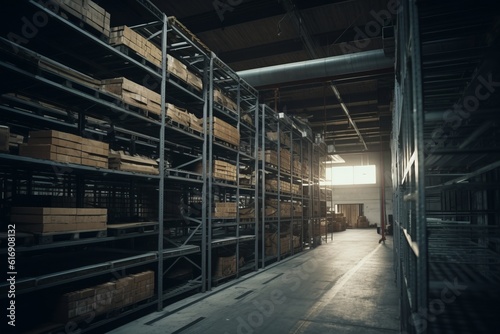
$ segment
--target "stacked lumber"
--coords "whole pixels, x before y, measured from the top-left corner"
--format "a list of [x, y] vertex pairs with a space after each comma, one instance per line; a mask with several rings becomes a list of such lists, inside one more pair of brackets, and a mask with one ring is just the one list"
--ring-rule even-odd
[[110, 36], [110, 14], [91, 0], [54, 0], [64, 12], [73, 16], [100, 32], [104, 35], [108, 37]]
[[122, 151], [118, 151], [110, 150], [109, 157], [109, 168], [122, 171], [134, 172], [146, 174], [151, 174], [155, 175], [159, 174], [158, 165], [157, 161], [143, 156], [137, 155], [131, 155], [126, 152]]
[[[209, 122], [209, 128], [213, 133], [214, 137], [220, 140], [236, 146], [240, 146], [240, 135], [239, 130], [228, 123], [216, 117], [213, 117], [213, 126]], [[202, 124], [202, 120], [198, 121]]]
[[82, 165], [92, 166], [102, 168], [108, 168], [109, 144], [102, 142], [86, 138], [82, 138], [82, 158]]
[[216, 218], [235, 218], [237, 214], [237, 203], [235, 202], [215, 202], [213, 208], [213, 217]]
[[234, 256], [224, 257], [219, 257], [217, 261], [217, 266], [215, 272], [216, 279], [217, 278], [222, 278], [230, 276], [236, 274], [236, 255], [232, 255]]
[[224, 161], [219, 160], [215, 160], [214, 162], [213, 171], [213, 177], [230, 181], [236, 182], [237, 180], [236, 166], [233, 165]]
[[55, 320], [61, 322], [75, 321], [76, 322], [110, 312], [142, 301], [152, 297], [154, 293], [154, 271], [147, 271], [140, 273], [126, 276], [115, 281], [105, 283], [95, 286], [67, 293], [61, 296], [56, 307]]
[[11, 211], [11, 222], [16, 224], [19, 231], [39, 233], [51, 233], [106, 230], [107, 226], [107, 209], [91, 208], [63, 208], [41, 207], [13, 207]]
[[238, 106], [236, 102], [226, 95], [219, 89], [215, 87], [214, 91], [213, 96], [214, 101], [219, 104], [236, 113], [238, 112]]
[[107, 79], [102, 81], [102, 89], [110, 93], [117, 95], [123, 102], [150, 112], [156, 115], [161, 115], [161, 95], [155, 92], [124, 77], [119, 77], [117, 78]]
[[162, 67], [162, 53], [161, 49], [144, 37], [133, 30], [127, 26], [123, 25], [123, 26], [112, 27], [111, 31], [109, 44], [115, 46], [124, 45], [134, 51], [140, 56], [158, 67]]
[[61, 162], [79, 164], [102, 168], [108, 168], [108, 159], [109, 145], [106, 143], [54, 130], [44, 130], [40, 131], [30, 131], [28, 143], [20, 145], [20, 155], [34, 158], [45, 159]]

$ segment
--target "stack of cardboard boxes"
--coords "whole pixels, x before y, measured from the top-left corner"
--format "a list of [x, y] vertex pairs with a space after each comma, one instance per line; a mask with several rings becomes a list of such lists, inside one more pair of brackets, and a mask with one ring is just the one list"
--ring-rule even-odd
[[63, 12], [68, 14], [79, 19], [109, 38], [111, 29], [110, 28], [110, 14], [103, 9], [94, 2], [90, 0], [55, 0], [55, 2]]
[[111, 150], [109, 154], [109, 168], [119, 170], [133, 172], [156, 175], [159, 174], [158, 165], [157, 161], [143, 156], [135, 155], [131, 155], [123, 151], [117, 151]]
[[237, 214], [237, 203], [235, 202], [215, 202], [213, 208], [213, 217], [216, 218], [235, 218]]

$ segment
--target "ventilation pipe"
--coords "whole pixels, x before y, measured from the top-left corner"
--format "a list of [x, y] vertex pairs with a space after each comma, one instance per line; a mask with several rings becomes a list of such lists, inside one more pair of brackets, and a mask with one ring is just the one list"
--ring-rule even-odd
[[394, 59], [386, 57], [383, 50], [373, 50], [349, 54], [285, 64], [241, 71], [236, 73], [252, 86], [257, 87], [288, 83], [309, 80], [324, 78], [329, 78], [337, 76], [392, 68], [394, 65]]

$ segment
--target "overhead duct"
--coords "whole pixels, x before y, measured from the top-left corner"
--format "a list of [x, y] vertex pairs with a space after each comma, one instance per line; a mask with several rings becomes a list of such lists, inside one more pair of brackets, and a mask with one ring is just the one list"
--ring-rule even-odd
[[383, 50], [368, 51], [324, 58], [292, 63], [291, 63], [247, 70], [237, 72], [239, 76], [252, 86], [257, 87], [324, 78], [329, 78], [342, 75], [392, 68], [394, 65], [394, 59], [389, 58], [385, 55]]

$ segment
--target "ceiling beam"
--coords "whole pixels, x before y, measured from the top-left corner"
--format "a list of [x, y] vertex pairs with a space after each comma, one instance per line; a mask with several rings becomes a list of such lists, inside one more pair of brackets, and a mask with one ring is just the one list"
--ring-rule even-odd
[[[224, 29], [232, 26], [246, 23], [280, 15], [285, 15], [283, 8], [278, 1], [260, 0], [253, 0], [251, 1], [243, 1], [240, 5], [231, 6], [229, 2], [228, 4], [234, 10], [230, 11], [228, 10], [224, 16], [224, 20], [221, 20], [215, 8], [210, 11], [195, 15], [177, 18], [194, 34], [198, 34], [213, 30]], [[301, 3], [301, 9], [308, 9], [343, 2], [346, 0], [314, 0]], [[227, 1], [222, 1], [223, 5]]]

